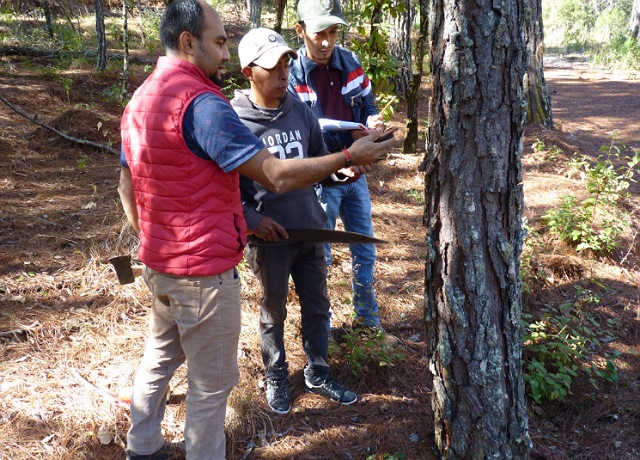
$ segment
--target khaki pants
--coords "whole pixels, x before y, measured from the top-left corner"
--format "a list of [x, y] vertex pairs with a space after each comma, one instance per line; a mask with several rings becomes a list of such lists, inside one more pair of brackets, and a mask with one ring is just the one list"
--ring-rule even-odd
[[147, 267], [143, 278], [154, 296], [150, 316], [150, 331], [144, 353], [135, 378], [131, 403], [131, 427], [127, 435], [128, 449], [138, 454], [150, 454], [161, 448], [165, 442], [160, 429], [166, 406], [165, 395], [170, 381], [176, 369], [186, 360], [188, 368], [188, 388], [186, 398], [186, 418], [184, 431], [187, 459], [200, 460], [219, 460], [225, 458], [225, 441], [224, 424], [227, 398], [239, 378], [237, 359], [237, 348], [241, 326], [240, 283], [236, 268], [218, 275], [205, 277], [178, 277], [157, 272]]

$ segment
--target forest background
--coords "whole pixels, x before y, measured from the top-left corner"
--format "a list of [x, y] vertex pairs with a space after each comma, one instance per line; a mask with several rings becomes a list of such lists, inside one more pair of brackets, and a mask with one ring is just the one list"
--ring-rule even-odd
[[[135, 252], [136, 239], [124, 221], [115, 191], [117, 176], [118, 123], [123, 106], [162, 52], [156, 35], [163, 4], [136, 0], [127, 5], [129, 36], [123, 34], [122, 2], [73, 2], [10, 0], [0, 4], [0, 57], [1, 135], [0, 274], [0, 396], [0, 458], [122, 458], [129, 411], [120, 399], [130, 385], [144, 342], [149, 296], [141, 282], [121, 287], [107, 262], [110, 256]], [[640, 285], [638, 242], [639, 212], [637, 169], [640, 146], [640, 48], [637, 37], [638, 1], [541, 2], [545, 27], [546, 69], [553, 119], [527, 125], [523, 160], [528, 235], [520, 264], [524, 290], [524, 368], [534, 458], [637, 458], [640, 454], [639, 349]], [[358, 52], [369, 71], [390, 124], [405, 128], [409, 102], [416, 102], [418, 138], [414, 147], [391, 152], [371, 175], [376, 234], [390, 243], [379, 247], [378, 287], [384, 325], [403, 341], [399, 352], [386, 351], [374, 338], [364, 343], [347, 336], [341, 356], [332, 358], [335, 371], [364, 395], [355, 407], [335, 407], [300, 391], [300, 371], [304, 358], [300, 348], [295, 295], [291, 296], [287, 337], [293, 374], [295, 409], [288, 417], [275, 417], [266, 409], [261, 384], [261, 366], [256, 332], [258, 288], [251, 274], [243, 267], [243, 333], [240, 346], [242, 380], [231, 400], [228, 424], [229, 458], [432, 458], [430, 373], [426, 365], [423, 307], [424, 279], [424, 179], [418, 169], [422, 158], [430, 88], [428, 55], [424, 57], [417, 96], [409, 93], [416, 67], [407, 65], [406, 47], [386, 46], [402, 40], [394, 35], [400, 18], [409, 23], [410, 55], [420, 47], [420, 3], [346, 2], [345, 13], [352, 26], [342, 39]], [[252, 23], [276, 27], [280, 19], [284, 36], [293, 44], [294, 5], [263, 3], [258, 16], [256, 2], [218, 2], [233, 48], [225, 92], [247, 85], [240, 75], [234, 47]], [[338, 323], [349, 323], [349, 251], [337, 248], [338, 260], [330, 269], [330, 291]], [[164, 427], [167, 439], [180, 442], [184, 417], [185, 372], [181, 369], [174, 381]], [[102, 11], [105, 20], [104, 47], [99, 46], [95, 14]]]

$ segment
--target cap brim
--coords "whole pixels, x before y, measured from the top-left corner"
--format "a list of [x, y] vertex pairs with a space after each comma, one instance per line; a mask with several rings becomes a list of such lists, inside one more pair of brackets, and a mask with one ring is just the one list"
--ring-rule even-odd
[[309, 19], [303, 20], [307, 31], [311, 33], [317, 33], [322, 31], [334, 25], [339, 24], [343, 25], [348, 26], [345, 20], [337, 16], [324, 16], [317, 18], [313, 19]]
[[275, 67], [278, 63], [283, 55], [287, 54], [294, 59], [298, 58], [297, 52], [290, 48], [286, 46], [279, 46], [269, 50], [253, 61], [253, 64], [257, 65], [265, 69], [271, 69]]

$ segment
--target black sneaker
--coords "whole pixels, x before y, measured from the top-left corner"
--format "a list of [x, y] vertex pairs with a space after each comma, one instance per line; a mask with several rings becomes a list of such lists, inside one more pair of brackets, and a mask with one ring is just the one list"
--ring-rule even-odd
[[168, 460], [170, 457], [170, 450], [171, 450], [169, 446], [165, 444], [162, 448], [155, 452], [151, 454], [141, 455], [143, 454], [136, 454], [135, 452], [127, 450], [126, 453], [126, 460]]
[[291, 409], [291, 400], [289, 392], [289, 384], [287, 379], [281, 380], [266, 379], [266, 398], [268, 405], [272, 411], [278, 414], [284, 415], [289, 413]]
[[357, 401], [358, 397], [355, 393], [349, 390], [339, 383], [328, 377], [321, 385], [312, 385], [305, 381], [304, 387], [307, 392], [324, 396], [343, 405], [349, 405]]

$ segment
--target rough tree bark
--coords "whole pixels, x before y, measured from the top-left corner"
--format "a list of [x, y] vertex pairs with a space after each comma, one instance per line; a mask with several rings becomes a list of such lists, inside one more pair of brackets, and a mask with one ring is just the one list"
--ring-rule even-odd
[[408, 94], [412, 71], [411, 27], [413, 20], [414, 13], [409, 0], [400, 0], [405, 4], [406, 12], [397, 15], [396, 19], [392, 19], [394, 26], [390, 29], [389, 48], [391, 54], [397, 61], [399, 65], [398, 71], [398, 75], [393, 78], [395, 93], [399, 98], [406, 99]]
[[428, 28], [429, 0], [419, 0], [419, 15], [420, 19], [419, 32], [414, 49], [412, 78], [407, 96], [407, 121], [405, 137], [403, 144], [403, 153], [415, 153], [417, 149], [419, 134], [420, 121], [418, 118], [418, 113], [419, 93], [422, 81], [422, 76], [424, 68], [424, 59], [426, 51]]
[[287, 2], [287, 0], [274, 0], [274, 3], [276, 15], [273, 29], [280, 34], [282, 31], [282, 25]]
[[548, 128], [553, 129], [551, 100], [545, 78], [543, 61], [544, 53], [544, 38], [541, 0], [525, 0], [526, 11], [526, 31], [525, 35], [529, 58], [529, 64], [524, 79], [524, 89], [527, 102], [527, 123], [538, 123]]
[[527, 65], [524, 38], [523, 0], [431, 0], [429, 18], [433, 88], [427, 150], [422, 168], [426, 175], [426, 196], [425, 215], [427, 258], [426, 266], [425, 309], [429, 366], [433, 374], [432, 406], [434, 414], [435, 444], [441, 459], [526, 459], [530, 448], [521, 361], [522, 352], [520, 256], [524, 235], [522, 225], [523, 198], [521, 160], [524, 120], [523, 78]]
[[43, 10], [45, 18], [45, 21], [48, 33], [50, 38], [53, 39], [54, 35], [51, 18], [51, 12], [49, 2], [48, 0], [44, 0], [43, 3]]
[[256, 28], [260, 27], [261, 23], [262, 5], [263, 4], [262, 0], [247, 0], [247, 8], [249, 12], [249, 18], [250, 28]]
[[96, 70], [103, 71], [106, 69], [107, 61], [107, 52], [106, 39], [104, 15], [104, 9], [103, 0], [95, 0], [96, 18], [97, 46], [97, 55]]

